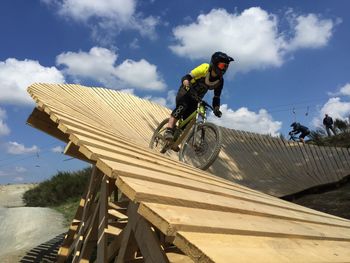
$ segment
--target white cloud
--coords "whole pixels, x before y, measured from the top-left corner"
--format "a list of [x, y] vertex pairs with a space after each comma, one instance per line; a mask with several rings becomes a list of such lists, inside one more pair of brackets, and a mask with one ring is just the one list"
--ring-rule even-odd
[[341, 95], [350, 96], [350, 83], [347, 83], [347, 84], [340, 88], [340, 93]]
[[328, 100], [322, 107], [318, 116], [312, 119], [312, 124], [316, 127], [322, 126], [322, 121], [324, 117], [325, 114], [329, 114], [333, 119], [334, 120], [338, 118], [344, 120], [350, 117], [350, 101], [341, 101], [341, 97], [333, 97]]
[[121, 30], [130, 29], [137, 30], [142, 35], [152, 38], [156, 38], [155, 28], [159, 23], [159, 19], [152, 16], [145, 17], [140, 13], [136, 13], [137, 1], [135, 0], [66, 0], [42, 0], [42, 2], [53, 6], [53, 9], [58, 10], [58, 14], [63, 17], [84, 23], [91, 28], [93, 37], [101, 43], [112, 43], [113, 39]]
[[23, 177], [17, 176], [13, 179], [13, 181], [17, 182], [21, 182], [25, 179]]
[[62, 146], [57, 146], [51, 149], [51, 151], [55, 153], [63, 153], [64, 150]]
[[115, 68], [115, 75], [124, 83], [128, 86], [152, 90], [163, 90], [165, 87], [165, 83], [158, 74], [156, 66], [151, 64], [147, 61], [143, 59], [139, 61], [135, 61], [128, 59], [121, 64]]
[[15, 171], [19, 173], [23, 173], [27, 171], [27, 169], [23, 167], [20, 166], [16, 166], [15, 169]]
[[64, 83], [64, 78], [60, 71], [53, 67], [45, 67], [40, 65], [38, 61], [28, 60], [20, 61], [14, 58], [9, 58], [5, 61], [0, 61], [0, 102], [3, 102], [17, 104], [31, 104], [34, 102], [26, 91], [27, 87], [33, 83], [37, 82], [56, 83]]
[[[315, 15], [311, 14], [304, 16], [292, 16], [290, 26], [295, 28], [285, 32], [279, 32], [278, 16], [271, 14], [259, 7], [253, 7], [243, 11], [242, 13], [230, 13], [223, 9], [212, 9], [209, 13], [199, 15], [194, 23], [178, 26], [172, 30], [177, 44], [170, 46], [171, 50], [179, 56], [188, 57], [192, 59], [204, 59], [209, 60], [212, 53], [219, 50], [227, 53], [236, 59], [234, 67], [237, 71], [249, 71], [249, 70], [282, 65], [284, 62], [286, 53], [297, 48], [317, 47], [324, 46], [329, 40], [332, 34], [332, 30], [335, 24], [330, 20], [323, 20]], [[288, 41], [285, 37], [295, 33], [295, 37]]]
[[29, 148], [27, 148], [22, 144], [20, 144], [16, 142], [9, 142], [7, 145], [7, 152], [10, 154], [18, 155], [32, 153], [37, 153], [39, 152], [39, 148], [35, 145]]
[[314, 14], [309, 14], [305, 16], [300, 16], [295, 18], [295, 35], [288, 45], [287, 49], [293, 50], [301, 48], [316, 48], [321, 47], [326, 45], [332, 35], [332, 30], [335, 24], [331, 19], [325, 19], [323, 20], [319, 18]]
[[10, 175], [8, 173], [0, 170], [0, 177], [4, 177]]
[[262, 109], [257, 113], [250, 111], [247, 108], [243, 107], [235, 111], [227, 107], [225, 103], [219, 108], [222, 112], [222, 118], [217, 118], [211, 113], [208, 120], [217, 124], [224, 127], [252, 132], [263, 134], [269, 134], [276, 137], [279, 133], [277, 132], [281, 129], [282, 123], [278, 121], [274, 121], [271, 115], [264, 109]]
[[10, 129], [9, 128], [5, 122], [4, 119], [6, 119], [6, 111], [0, 108], [0, 136], [8, 135], [10, 133]]
[[175, 90], [171, 90], [167, 92], [167, 96], [166, 98], [162, 97], [158, 97], [148, 96], [144, 97], [144, 99], [152, 101], [161, 105], [165, 107], [171, 108], [175, 107], [175, 102], [176, 94], [177, 94]]
[[133, 88], [138, 89], [159, 90], [163, 90], [166, 86], [159, 74], [156, 66], [143, 59], [139, 61], [135, 61], [127, 59], [117, 66], [115, 65], [118, 55], [109, 49], [98, 47], [92, 47], [88, 53], [81, 51], [77, 53], [73, 52], [68, 52], [58, 55], [56, 61], [57, 64], [66, 66], [64, 72], [69, 75], [78, 80], [83, 79], [89, 79], [97, 81], [111, 88], [118, 88], [129, 89]]
[[136, 4], [136, 0], [101, 0], [97, 1], [91, 0], [65, 0], [61, 2], [58, 1], [60, 7], [59, 12], [61, 15], [70, 17], [77, 20], [86, 21], [93, 17], [98, 17], [104, 19], [110, 19], [124, 24], [128, 22], [131, 18], [135, 11]]

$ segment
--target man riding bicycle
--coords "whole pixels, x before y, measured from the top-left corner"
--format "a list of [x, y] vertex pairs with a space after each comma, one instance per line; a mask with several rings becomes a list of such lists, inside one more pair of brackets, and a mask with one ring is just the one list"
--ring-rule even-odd
[[300, 123], [294, 122], [291, 125], [292, 128], [293, 126], [293, 130], [289, 132], [289, 135], [295, 135], [299, 133], [301, 133], [299, 137], [300, 141], [304, 143], [304, 138], [310, 134], [310, 130], [305, 126], [301, 125]]
[[214, 109], [214, 113], [217, 117], [221, 117], [222, 114], [220, 110], [220, 98], [224, 83], [223, 75], [224, 75], [229, 65], [235, 59], [222, 52], [215, 52], [211, 58], [210, 64], [204, 63], [193, 69], [190, 73], [185, 75], [182, 79], [182, 84], [179, 89], [176, 98], [176, 107], [172, 112], [164, 136], [167, 141], [172, 141], [174, 137], [174, 128], [177, 121], [181, 118], [185, 119], [196, 109], [198, 101], [204, 97], [208, 90], [214, 90], [214, 95], [212, 105]]

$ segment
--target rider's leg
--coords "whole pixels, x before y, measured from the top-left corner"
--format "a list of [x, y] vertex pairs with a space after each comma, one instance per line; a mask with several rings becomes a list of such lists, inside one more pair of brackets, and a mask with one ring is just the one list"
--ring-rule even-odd
[[181, 87], [176, 97], [176, 107], [172, 112], [168, 122], [166, 131], [164, 135], [165, 139], [168, 140], [173, 140], [174, 136], [174, 130], [176, 122], [188, 111], [188, 108], [191, 97], [187, 93], [183, 93], [181, 89]]

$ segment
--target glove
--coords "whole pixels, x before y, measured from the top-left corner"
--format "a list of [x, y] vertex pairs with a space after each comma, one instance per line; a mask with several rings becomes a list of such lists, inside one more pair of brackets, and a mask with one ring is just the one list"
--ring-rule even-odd
[[214, 110], [214, 115], [220, 118], [222, 115], [222, 113], [219, 109], [219, 107], [215, 107]]

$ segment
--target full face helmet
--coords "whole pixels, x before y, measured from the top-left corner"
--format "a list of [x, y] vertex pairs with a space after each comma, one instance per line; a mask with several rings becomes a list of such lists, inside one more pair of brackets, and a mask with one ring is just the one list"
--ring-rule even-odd
[[234, 59], [226, 54], [222, 52], [216, 52], [211, 56], [210, 66], [218, 76], [222, 77], [225, 73], [230, 63], [230, 62], [234, 61]]
[[299, 125], [300, 127], [300, 124], [296, 122], [293, 122], [290, 126], [294, 128], [298, 127]]

